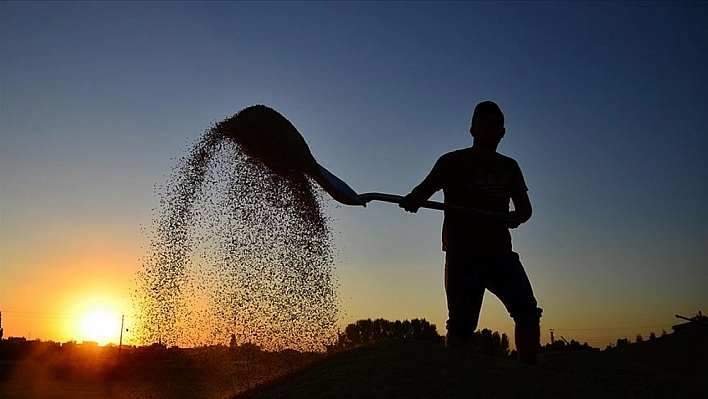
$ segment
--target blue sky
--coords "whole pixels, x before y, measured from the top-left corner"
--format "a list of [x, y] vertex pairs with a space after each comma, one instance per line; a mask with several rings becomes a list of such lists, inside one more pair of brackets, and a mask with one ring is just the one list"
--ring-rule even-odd
[[[258, 102], [276, 108], [300, 130], [318, 161], [358, 190], [405, 194], [423, 178], [440, 154], [472, 144], [468, 129], [473, 106], [481, 100], [494, 99], [506, 114], [507, 134], [498, 151], [516, 158], [524, 171], [535, 212], [530, 222], [513, 232], [514, 240], [544, 310], [544, 339], [548, 327], [602, 347], [618, 337], [669, 329], [675, 313], [690, 315], [708, 308], [707, 214], [703, 202], [708, 196], [708, 111], [708, 6], [699, 2], [387, 2], [3, 2], [0, 6], [1, 151], [0, 300], [7, 334], [12, 314], [63, 312], [23, 301], [23, 297], [60, 276], [93, 276], [101, 290], [121, 295], [140, 266], [145, 239], [142, 229], [149, 225], [156, 202], [153, 186], [164, 182], [175, 162], [210, 124]], [[331, 205], [339, 251], [338, 266], [345, 323], [367, 317], [406, 318], [425, 317], [443, 330], [446, 313], [442, 283], [443, 257], [439, 242], [442, 214], [432, 210], [410, 215], [389, 204], [372, 204], [366, 209]], [[512, 322], [496, 299], [486, 298], [480, 325], [511, 333]], [[120, 288], [107, 288], [107, 281], [119, 281]], [[14, 334], [42, 327], [21, 327]], [[43, 301], [52, 302], [50, 290]]]

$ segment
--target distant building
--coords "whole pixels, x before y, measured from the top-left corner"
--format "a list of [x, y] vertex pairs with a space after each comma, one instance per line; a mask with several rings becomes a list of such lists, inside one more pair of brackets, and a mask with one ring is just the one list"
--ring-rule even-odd
[[70, 350], [77, 348], [78, 346], [76, 342], [77, 341], [69, 341], [61, 344], [61, 346], [63, 349]]

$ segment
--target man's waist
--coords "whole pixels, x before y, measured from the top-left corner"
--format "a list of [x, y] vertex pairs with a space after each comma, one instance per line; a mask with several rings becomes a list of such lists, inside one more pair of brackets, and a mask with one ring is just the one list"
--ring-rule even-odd
[[502, 226], [493, 229], [477, 230], [457, 229], [450, 226], [446, 226], [443, 230], [443, 250], [448, 251], [452, 250], [457, 251], [474, 254], [495, 254], [512, 250], [511, 236], [508, 230]]

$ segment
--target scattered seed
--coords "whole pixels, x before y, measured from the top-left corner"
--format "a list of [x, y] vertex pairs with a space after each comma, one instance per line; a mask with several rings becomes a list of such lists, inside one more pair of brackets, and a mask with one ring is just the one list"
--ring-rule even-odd
[[269, 350], [293, 349], [307, 351], [320, 351], [335, 340], [338, 303], [334, 273], [333, 239], [323, 208], [324, 194], [307, 175], [317, 166], [303, 138], [291, 123], [276, 111], [263, 105], [256, 105], [245, 109], [207, 129], [192, 147], [188, 156], [179, 160], [166, 184], [156, 189], [159, 199], [149, 234], [151, 244], [138, 277], [138, 287], [135, 292], [136, 322], [135, 337], [140, 344], [161, 343], [166, 345], [193, 346], [229, 342], [233, 333], [238, 344], [251, 343]]

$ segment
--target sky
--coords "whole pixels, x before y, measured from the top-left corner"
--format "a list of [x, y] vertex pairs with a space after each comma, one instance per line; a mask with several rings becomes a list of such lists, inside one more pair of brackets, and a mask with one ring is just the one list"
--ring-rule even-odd
[[[495, 100], [505, 113], [507, 133], [498, 151], [516, 159], [523, 170], [534, 209], [533, 219], [511, 233], [542, 309], [542, 342], [548, 342], [551, 333], [603, 348], [618, 338], [671, 330], [676, 313], [689, 316], [708, 311], [708, 213], [703, 202], [708, 196], [708, 4], [697, 2], [17, 2], [0, 2], [0, 305], [4, 335], [60, 341], [88, 339], [78, 326], [91, 311], [131, 317], [130, 292], [149, 245], [146, 235], [158, 200], [154, 187], [165, 182], [177, 160], [210, 125], [250, 105], [265, 104], [279, 111], [299, 129], [317, 160], [359, 192], [405, 194], [424, 178], [440, 154], [472, 145], [468, 130], [473, 107], [482, 100]], [[337, 250], [336, 275], [340, 286], [342, 326], [362, 318], [427, 319], [444, 334], [446, 310], [443, 282], [444, 255], [440, 247], [441, 212], [427, 209], [411, 215], [391, 204], [373, 203], [364, 208], [329, 204]], [[479, 326], [513, 335], [513, 322], [497, 298], [486, 293]]]

